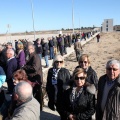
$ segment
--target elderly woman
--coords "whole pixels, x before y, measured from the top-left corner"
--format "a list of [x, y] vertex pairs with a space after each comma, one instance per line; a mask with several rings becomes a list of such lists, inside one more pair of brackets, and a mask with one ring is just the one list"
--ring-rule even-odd
[[86, 83], [86, 79], [87, 75], [83, 69], [81, 68], [77, 68], [73, 73], [74, 86], [68, 89], [64, 94], [62, 108], [63, 106], [63, 119], [61, 120], [92, 120], [92, 116], [95, 112], [95, 86], [91, 84]]
[[90, 84], [94, 84], [97, 90], [98, 88], [98, 80], [96, 72], [95, 72], [91, 66], [90, 61], [90, 56], [89, 58], [88, 54], [82, 54], [78, 62], [79, 65], [75, 68], [82, 68], [86, 71], [87, 75], [86, 81], [90, 83]]
[[57, 55], [57, 57], [56, 55], [53, 61], [53, 67], [49, 69], [47, 77], [46, 92], [47, 90], [48, 97], [49, 99], [48, 106], [51, 110], [55, 110], [55, 105], [56, 107], [56, 109], [60, 115], [61, 117], [61, 100], [63, 97], [64, 90], [68, 88], [70, 86], [68, 85], [70, 78], [70, 72], [65, 68], [64, 67], [64, 59], [61, 55]]
[[16, 71], [15, 71], [13, 75], [13, 81], [14, 85], [16, 85], [20, 82], [26, 81], [27, 82], [30, 84], [31, 84], [32, 87], [36, 86], [34, 85], [38, 83], [32, 82], [29, 80], [28, 81], [28, 77], [25, 71], [26, 70], [20, 69]]
[[18, 49], [17, 53], [18, 53], [16, 57], [17, 59], [18, 64], [18, 68], [20, 68], [24, 66], [26, 62], [25, 63], [25, 58], [24, 47], [22, 42], [19, 42], [17, 45], [17, 49]]

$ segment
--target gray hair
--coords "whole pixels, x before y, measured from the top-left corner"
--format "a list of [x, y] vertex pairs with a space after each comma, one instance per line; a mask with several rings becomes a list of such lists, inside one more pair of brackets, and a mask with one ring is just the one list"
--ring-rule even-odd
[[31, 46], [35, 51], [35, 45], [31, 44], [28, 44], [28, 48], [29, 47]]
[[13, 49], [7, 49], [7, 53], [10, 53], [13, 57], [15, 54], [15, 53]]
[[120, 62], [117, 60], [109, 60], [106, 65], [106, 69], [107, 68], [112, 65], [117, 65], [120, 70]]
[[22, 82], [18, 83], [15, 87], [15, 92], [18, 96], [18, 100], [22, 101], [26, 101], [27, 99], [32, 98], [32, 87], [29, 83], [24, 81], [25, 82]]
[[63, 62], [63, 68], [64, 66], [64, 57], [60, 55], [56, 55], [54, 59], [53, 60], [53, 66], [55, 66], [55, 62], [59, 60], [60, 58]]
[[0, 44], [0, 50], [3, 50], [4, 49], [3, 45]]

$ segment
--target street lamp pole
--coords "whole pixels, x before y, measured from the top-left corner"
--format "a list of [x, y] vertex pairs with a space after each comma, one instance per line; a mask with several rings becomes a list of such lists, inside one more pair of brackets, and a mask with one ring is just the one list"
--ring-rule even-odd
[[72, 0], [72, 21], [73, 33], [74, 35], [74, 0]]
[[32, 0], [30, 0], [31, 2], [32, 15], [33, 26], [34, 34], [34, 42], [35, 40], [35, 33], [34, 20], [34, 15], [33, 8], [33, 4]]
[[79, 18], [79, 31], [80, 29], [80, 16]]

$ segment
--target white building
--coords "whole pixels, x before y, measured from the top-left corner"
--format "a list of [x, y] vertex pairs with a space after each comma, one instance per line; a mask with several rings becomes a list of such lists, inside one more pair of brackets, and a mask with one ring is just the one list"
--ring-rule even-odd
[[102, 24], [102, 30], [100, 31], [105, 32], [113, 32], [113, 19], [104, 19], [104, 22]]

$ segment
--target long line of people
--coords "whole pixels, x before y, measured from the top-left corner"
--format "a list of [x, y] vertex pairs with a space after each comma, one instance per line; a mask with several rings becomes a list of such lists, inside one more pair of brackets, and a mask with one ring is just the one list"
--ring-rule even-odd
[[[14, 93], [14, 89], [15, 85], [13, 79], [15, 79], [13, 75], [17, 72], [17, 69], [19, 72], [18, 77], [23, 72], [18, 70], [25, 70], [26, 73], [28, 77], [26, 78], [32, 82], [36, 83], [34, 88], [33, 89], [33, 94], [34, 96], [38, 101], [41, 105], [40, 108], [42, 111], [43, 107], [43, 103], [42, 88], [41, 88], [43, 80], [42, 66], [41, 62], [41, 58], [44, 57], [46, 62], [46, 67], [49, 67], [48, 57], [48, 53], [50, 55], [50, 59], [54, 59], [58, 52], [59, 51], [61, 55], [61, 60], [64, 53], [67, 54], [67, 50], [66, 49], [67, 47], [71, 47], [72, 43], [72, 39], [75, 39], [75, 42], [78, 41], [78, 36], [76, 33], [76, 37], [71, 38], [71, 37], [68, 33], [67, 37], [66, 35], [61, 35], [54, 37], [50, 38], [49, 36], [48, 40], [43, 39], [45, 38], [39, 39], [39, 38], [34, 41], [34, 45], [26, 40], [15, 40], [15, 48], [13, 48], [12, 43], [8, 42], [4, 47], [1, 45], [0, 46], [1, 49], [0, 54], [1, 75], [5, 77], [2, 78], [5, 80], [1, 80], [1, 86], [6, 80], [8, 87], [8, 89], [6, 94], [9, 94], [10, 96]], [[5, 113], [3, 108], [9, 108], [9, 104], [7, 107], [4, 103], [6, 103], [6, 100], [5, 100], [2, 105], [0, 111], [1, 113]], [[24, 77], [23, 77], [16, 79], [19, 81], [23, 80], [24, 82]], [[68, 80], [70, 79], [70, 75], [69, 73], [69, 77], [65, 78]], [[8, 104], [11, 101], [7, 101]], [[3, 71], [2, 73], [2, 69], [3, 67]], [[59, 61], [62, 62], [63, 60]], [[64, 76], [63, 79], [65, 79]], [[57, 70], [59, 67], [56, 69]], [[4, 72], [5, 70], [5, 74]]]
[[[42, 90], [43, 78], [41, 58], [44, 57], [46, 63], [45, 67], [49, 67], [49, 58], [53, 60], [53, 67], [49, 68], [47, 76], [46, 90], [48, 97], [48, 106], [51, 110], [56, 111], [60, 114], [61, 120], [92, 120], [92, 115], [96, 112], [96, 120], [102, 120], [119, 119], [119, 95], [120, 91], [119, 87], [120, 71], [120, 62], [117, 60], [111, 60], [107, 62], [106, 67], [106, 74], [98, 80], [97, 74], [91, 66], [91, 62], [88, 54], [84, 54], [80, 53], [78, 58], [76, 53], [78, 64], [72, 74], [70, 74], [69, 70], [65, 68], [64, 63], [64, 54], [67, 54], [66, 47], [70, 47], [74, 42], [79, 42], [79, 35], [73, 36], [73, 38], [69, 35], [60, 35], [56, 37], [49, 37], [47, 41], [44, 38], [40, 39], [39, 38], [34, 41], [34, 44], [27, 41], [19, 40], [21, 41], [15, 41], [15, 49], [13, 48], [11, 43], [8, 43], [4, 49], [0, 44], [0, 88], [5, 81], [6, 80], [8, 87], [7, 94], [12, 98], [9, 100], [0, 100], [2, 103], [0, 107], [0, 118], [2, 115], [2, 119], [11, 120], [18, 120], [16, 119], [23, 120], [23, 119], [30, 120], [28, 119], [36, 120], [40, 120], [40, 110], [43, 110], [43, 94]], [[98, 90], [97, 99], [94, 97]], [[76, 43], [74, 49], [78, 50]], [[83, 49], [81, 45], [78, 46], [81, 50]], [[98, 100], [96, 104], [96, 99]], [[25, 111], [28, 110], [28, 112]]]

